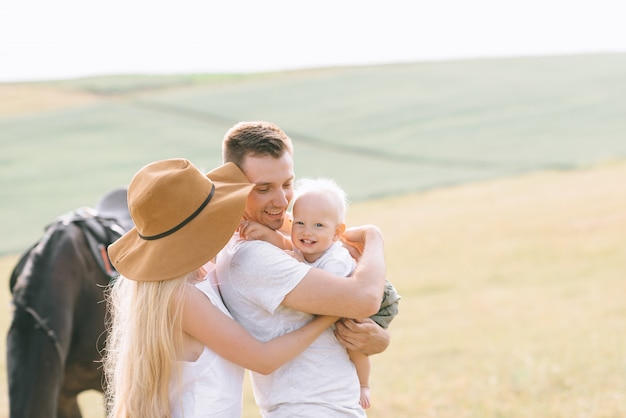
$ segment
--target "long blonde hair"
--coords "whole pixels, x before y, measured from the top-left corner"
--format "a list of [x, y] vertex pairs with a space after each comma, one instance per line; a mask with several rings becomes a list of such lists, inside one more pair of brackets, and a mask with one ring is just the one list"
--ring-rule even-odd
[[183, 343], [182, 318], [182, 303], [189, 276], [194, 273], [171, 280], [139, 282], [120, 277], [112, 286], [108, 295], [109, 311], [107, 343], [103, 361], [107, 388], [105, 396], [109, 418], [171, 418], [169, 395], [170, 382], [180, 381], [180, 371], [176, 360], [180, 355]]

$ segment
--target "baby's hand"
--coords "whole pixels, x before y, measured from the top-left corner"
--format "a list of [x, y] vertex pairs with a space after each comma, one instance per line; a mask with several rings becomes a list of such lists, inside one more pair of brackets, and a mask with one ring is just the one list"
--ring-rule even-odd
[[285, 250], [291, 250], [292, 246], [289, 237], [285, 236], [280, 232], [272, 229], [266, 226], [256, 222], [248, 220], [242, 220], [239, 225], [238, 230], [241, 238], [248, 241], [255, 240], [259, 240], [264, 241]]
[[367, 235], [371, 236], [378, 235], [382, 237], [379, 229], [372, 225], [365, 225], [363, 226], [350, 228], [345, 231], [340, 238], [341, 242], [348, 250], [353, 258], [354, 258], [358, 261], [363, 252]]
[[285, 235], [289, 236], [291, 233], [292, 225], [293, 221], [291, 213], [287, 213], [284, 219], [283, 224], [279, 229], [279, 231]]
[[273, 233], [271, 229], [259, 223], [253, 221], [247, 220], [242, 220], [239, 225], [238, 230], [241, 237], [246, 240], [267, 240], [268, 234]]

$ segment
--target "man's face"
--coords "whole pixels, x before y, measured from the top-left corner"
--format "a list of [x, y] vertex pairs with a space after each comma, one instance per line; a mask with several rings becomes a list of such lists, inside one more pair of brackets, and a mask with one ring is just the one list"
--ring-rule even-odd
[[252, 156], [246, 156], [242, 165], [242, 170], [250, 182], [256, 184], [248, 198], [244, 214], [244, 218], [260, 223], [274, 230], [278, 229], [282, 226], [287, 208], [293, 196], [294, 171], [292, 156], [286, 152], [279, 159], [269, 156], [256, 157]]

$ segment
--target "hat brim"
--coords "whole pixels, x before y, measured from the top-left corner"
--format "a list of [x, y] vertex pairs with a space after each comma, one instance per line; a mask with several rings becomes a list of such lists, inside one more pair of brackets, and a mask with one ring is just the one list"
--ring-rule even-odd
[[254, 185], [250, 183], [236, 165], [228, 163], [206, 174], [215, 186], [215, 192], [209, 203], [196, 217], [175, 233], [156, 240], [146, 240], [140, 237], [136, 226], [108, 247], [109, 255], [114, 266], [120, 274], [133, 280], [142, 281], [168, 280], [190, 273], [213, 259], [229, 240], [235, 231], [243, 214], [248, 196]]

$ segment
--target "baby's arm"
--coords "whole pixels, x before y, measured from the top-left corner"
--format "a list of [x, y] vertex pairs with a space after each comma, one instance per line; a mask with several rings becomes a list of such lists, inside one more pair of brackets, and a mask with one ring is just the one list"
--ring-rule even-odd
[[242, 220], [239, 226], [239, 233], [242, 238], [246, 240], [262, 240], [270, 243], [284, 250], [292, 250], [292, 245], [289, 238], [279, 231], [273, 230], [268, 227], [256, 222], [248, 220]]

